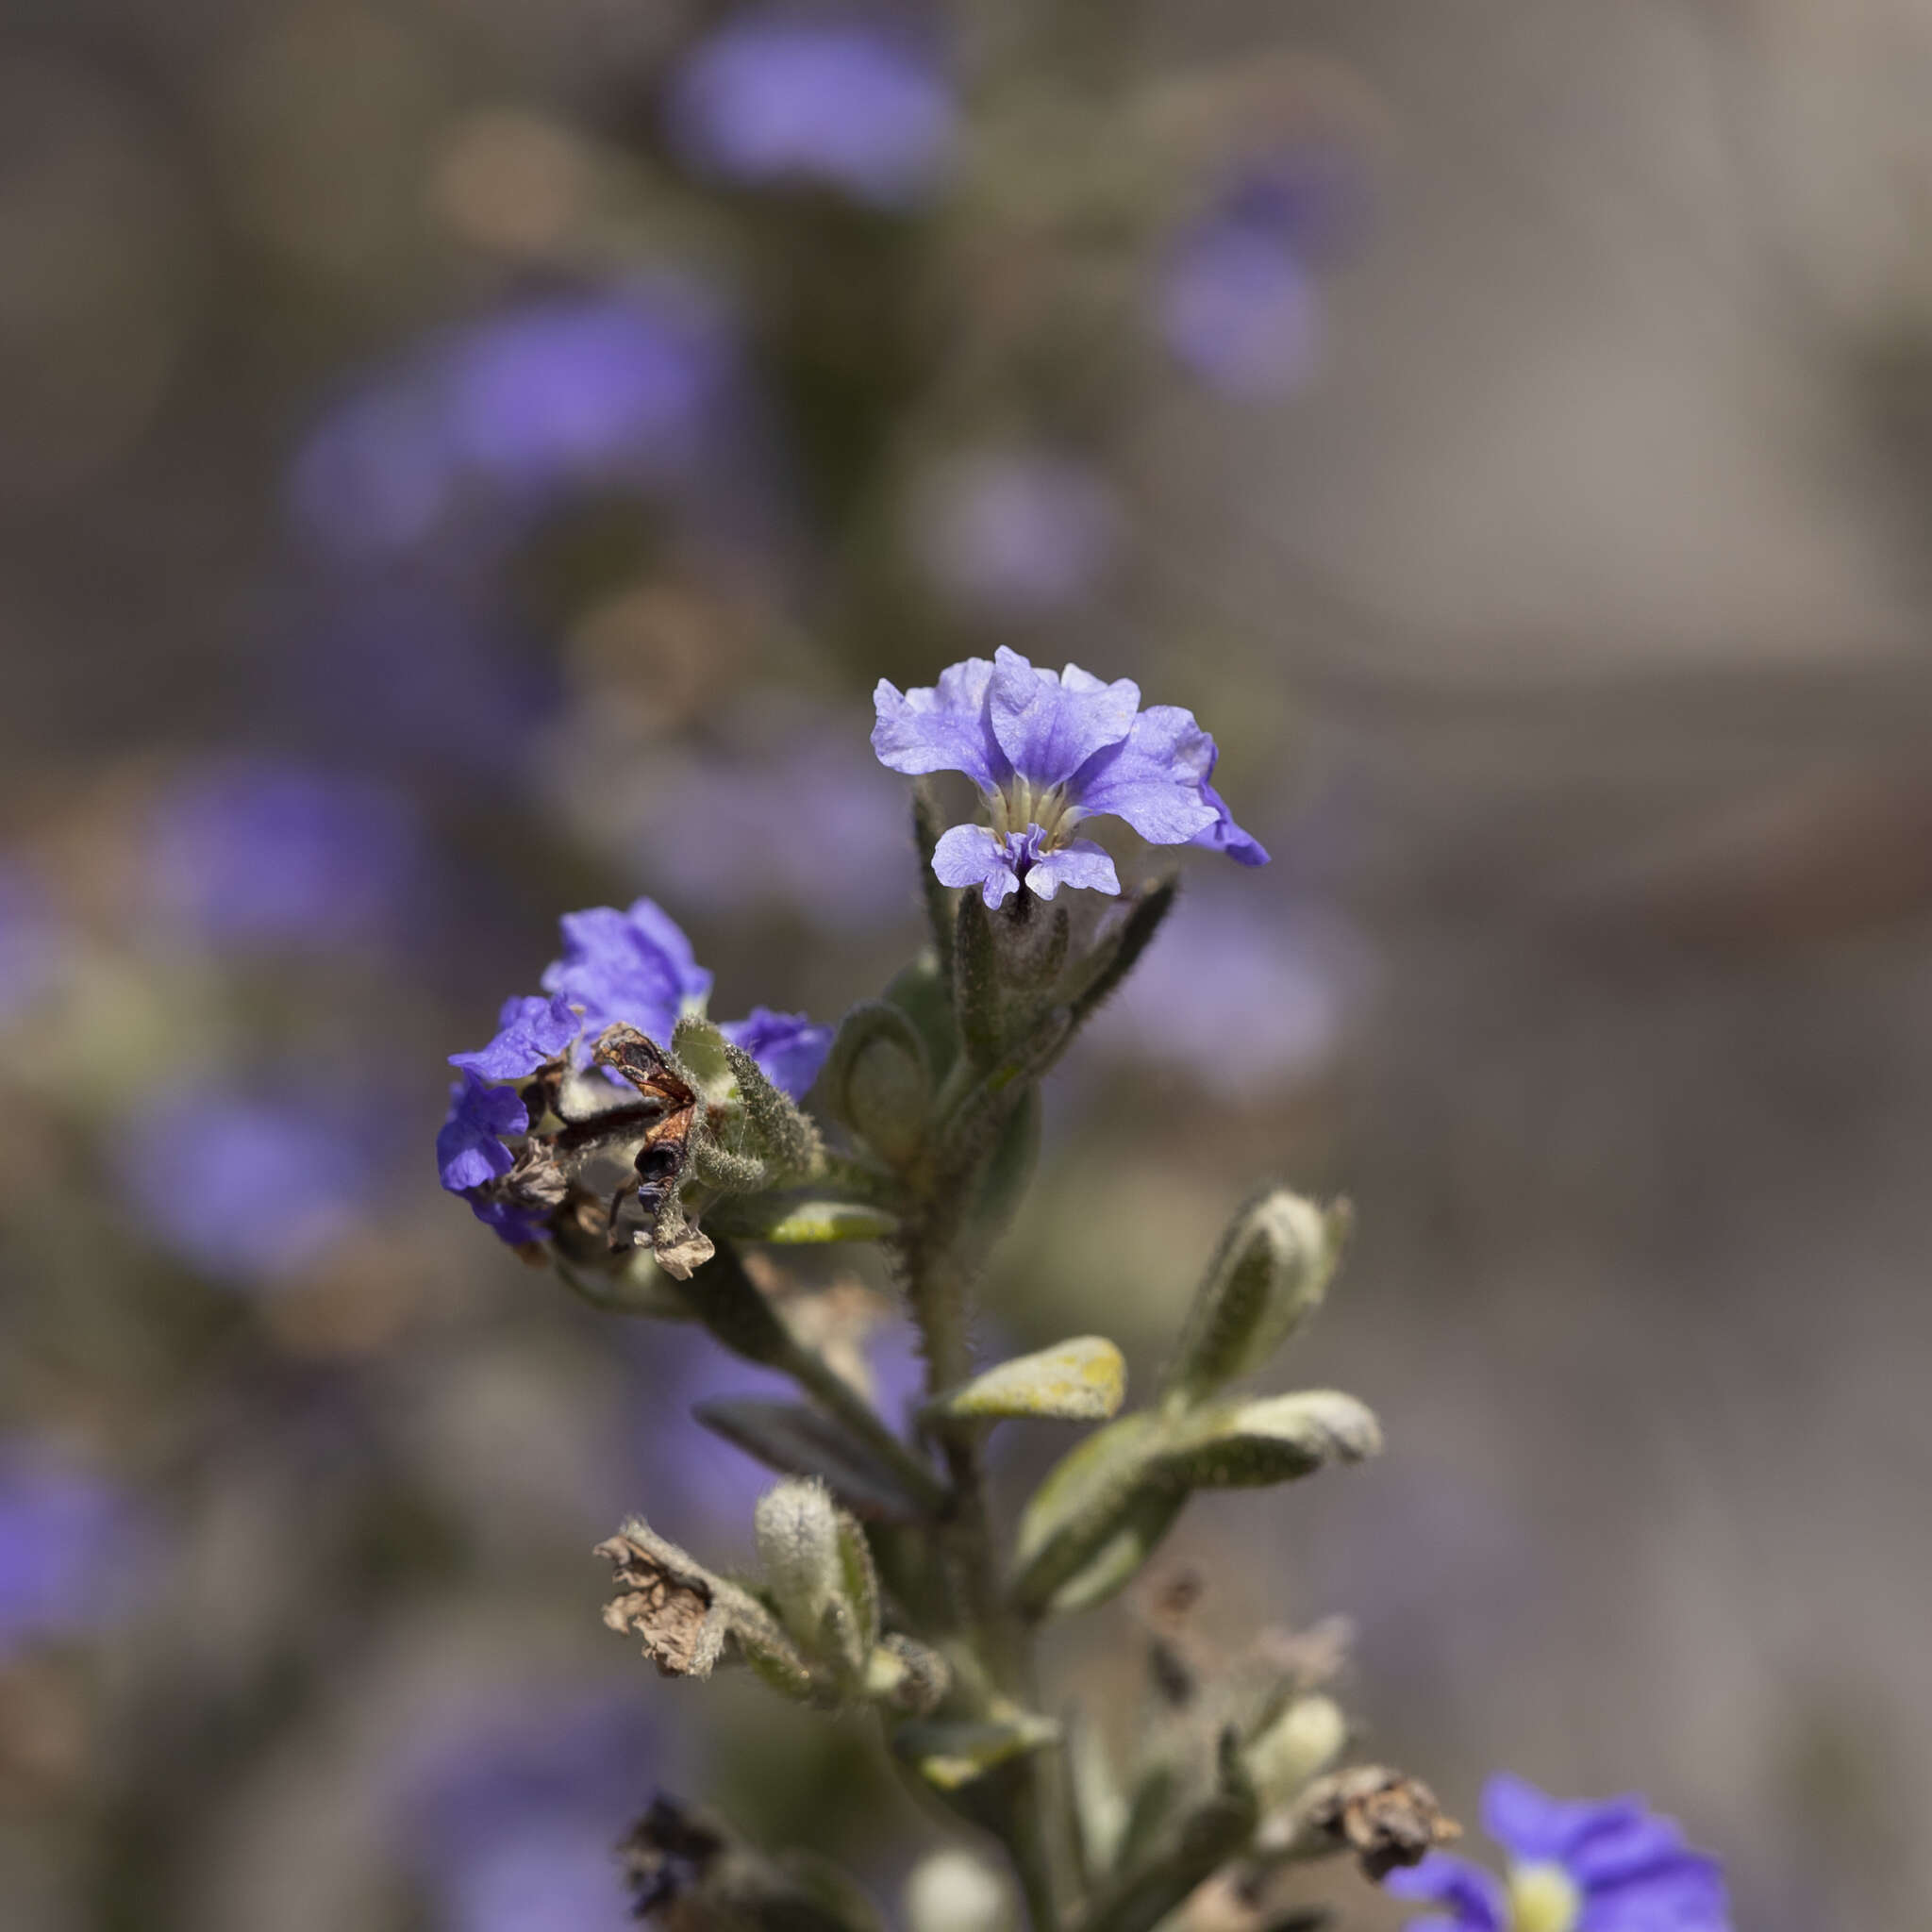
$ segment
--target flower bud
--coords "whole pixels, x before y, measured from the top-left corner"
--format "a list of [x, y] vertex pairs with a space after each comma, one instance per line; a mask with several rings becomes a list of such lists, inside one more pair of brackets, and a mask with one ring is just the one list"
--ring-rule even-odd
[[1324, 1209], [1285, 1190], [1275, 1188], [1239, 1213], [1224, 1235], [1197, 1294], [1168, 1378], [1167, 1407], [1190, 1408], [1231, 1380], [1257, 1370], [1320, 1304], [1337, 1266], [1350, 1216], [1344, 1203]]
[[877, 1637], [877, 1591], [869, 1554], [858, 1524], [836, 1507], [823, 1482], [798, 1479], [780, 1484], [761, 1498], [755, 1514], [755, 1535], [767, 1581], [784, 1625], [808, 1657], [848, 1681], [859, 1677]]
[[1012, 1932], [1018, 1919], [1010, 1888], [1003, 1874], [970, 1852], [949, 1848], [927, 1857], [910, 1873], [904, 1890], [904, 1917], [909, 1932]]
[[1244, 1761], [1265, 1809], [1272, 1810], [1290, 1804], [1312, 1779], [1332, 1768], [1345, 1747], [1348, 1736], [1347, 1721], [1332, 1698], [1314, 1693], [1294, 1699], [1247, 1748]]

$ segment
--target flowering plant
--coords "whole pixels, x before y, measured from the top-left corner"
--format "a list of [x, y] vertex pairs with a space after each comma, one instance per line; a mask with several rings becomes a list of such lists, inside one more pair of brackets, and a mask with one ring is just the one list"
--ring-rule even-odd
[[[780, 1477], [756, 1507], [758, 1574], [728, 1578], [634, 1517], [600, 1547], [618, 1578], [605, 1619], [674, 1678], [743, 1665], [786, 1698], [829, 1710], [867, 1709], [904, 1778], [1004, 1848], [1035, 1931], [1148, 1932], [1218, 1875], [1257, 1899], [1290, 1868], [1342, 1852], [1391, 1890], [1447, 1909], [1423, 1924], [1469, 1932], [1722, 1932], [1725, 1914], [1715, 1869], [1634, 1803], [1562, 1807], [1507, 1781], [1492, 1789], [1490, 1823], [1521, 1861], [1508, 1890], [1436, 1848], [1457, 1834], [1419, 1780], [1349, 1758], [1350, 1724], [1329, 1693], [1335, 1645], [1280, 1635], [1236, 1660], [1208, 1659], [1177, 1637], [1187, 1592], [1169, 1588], [1152, 1622], [1162, 1708], [1126, 1763], [1112, 1763], [1086, 1724], [1042, 1699], [1032, 1653], [1041, 1625], [1110, 1598], [1141, 1573], [1196, 1491], [1280, 1484], [1377, 1453], [1379, 1425], [1355, 1397], [1326, 1389], [1257, 1398], [1241, 1388], [1317, 1310], [1338, 1268], [1350, 1213], [1270, 1186], [1240, 1210], [1208, 1262], [1153, 1402], [1127, 1412], [1122, 1352], [1097, 1334], [982, 1367], [967, 1344], [977, 1286], [1024, 1191], [1037, 1144], [1039, 1085], [1157, 938], [1177, 891], [1171, 869], [1124, 890], [1114, 857], [1074, 828], [1114, 816], [1154, 846], [1204, 845], [1251, 866], [1267, 860], [1211, 785], [1216, 746], [1190, 713], [1070, 666], [1056, 675], [1009, 650], [951, 666], [931, 688], [877, 687], [874, 751], [916, 781], [913, 818], [930, 930], [924, 951], [835, 1029], [762, 1008], [722, 1026], [705, 1013], [712, 980], [670, 916], [651, 900], [571, 914], [540, 994], [510, 999], [486, 1046], [450, 1057], [460, 1074], [437, 1146], [442, 1181], [499, 1235], [608, 1310], [699, 1324], [729, 1351], [792, 1377], [806, 1400], [713, 1402], [699, 1419]], [[724, 1824], [659, 1795], [625, 1846], [639, 1914], [675, 1907], [681, 1924], [861, 1928], [876, 1919], [840, 1874], [754, 1853]], [[921, 1338], [926, 1384], [909, 1432], [897, 1431], [791, 1315], [773, 1257], [791, 1245], [866, 1241], [885, 1249]], [[994, 1522], [984, 1472], [987, 1435], [1021, 1417], [1098, 1425], [1047, 1474], [1008, 1535]], [[912, 1895], [932, 1922], [985, 1913], [984, 1875], [938, 1865]], [[977, 786], [987, 823], [946, 824], [927, 777], [958, 772]]]

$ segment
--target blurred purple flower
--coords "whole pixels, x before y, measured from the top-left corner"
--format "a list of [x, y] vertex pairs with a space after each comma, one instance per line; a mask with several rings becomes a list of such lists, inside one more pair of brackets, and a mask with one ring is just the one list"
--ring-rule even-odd
[[874, 207], [895, 208], [916, 203], [935, 188], [945, 171], [955, 133], [954, 99], [930, 43], [901, 20], [880, 13], [768, 10], [731, 19], [691, 53], [672, 79], [666, 108], [668, 138], [680, 159], [696, 174], [752, 186], [798, 184], [829, 187]]
[[1111, 860], [1097, 843], [1072, 836], [1074, 826], [1091, 815], [1117, 815], [1153, 844], [1191, 843], [1219, 832], [1221, 846], [1250, 864], [1265, 861], [1266, 854], [1234, 824], [1208, 782], [1218, 755], [1213, 741], [1184, 708], [1163, 705], [1141, 710], [1139, 686], [1124, 678], [1108, 685], [1070, 663], [1058, 676], [1003, 646], [991, 661], [974, 658], [945, 670], [937, 686], [904, 692], [881, 679], [874, 695], [878, 719], [871, 741], [882, 764], [906, 774], [960, 771], [979, 785], [991, 824], [954, 826], [940, 837], [933, 871], [949, 887], [979, 886], [989, 908], [1024, 886], [1041, 899], [1051, 899], [1062, 884], [1113, 894], [1120, 890]]
[[1729, 1932], [1731, 1922], [1721, 1868], [1713, 1857], [1689, 1849], [1675, 1822], [1651, 1813], [1641, 1797], [1630, 1795], [1601, 1802], [1553, 1800], [1521, 1779], [1500, 1774], [1486, 1787], [1483, 1803], [1484, 1827], [1512, 1857], [1507, 1889], [1480, 1868], [1458, 1857], [1435, 1853], [1413, 1869], [1391, 1874], [1385, 1888], [1394, 1895], [1440, 1906], [1443, 1913], [1411, 1922], [1411, 1932]]
[[630, 1704], [601, 1698], [568, 1702], [561, 1709], [535, 1706], [462, 1719], [433, 1738], [406, 1769], [402, 1814], [411, 1833], [415, 1861], [435, 1898], [437, 1925], [451, 1932], [618, 1932], [631, 1924], [614, 1849], [626, 1824], [642, 1810], [656, 1782], [657, 1743], [652, 1731]]
[[298, 764], [251, 758], [227, 761], [182, 775], [158, 803], [148, 838], [145, 868], [149, 891], [163, 914], [223, 948], [291, 946], [327, 948], [367, 941], [396, 930], [424, 877], [424, 843], [419, 820], [404, 796], [373, 781]]
[[125, 1499], [113, 1486], [60, 1458], [37, 1441], [16, 1436], [0, 1442], [0, 1660], [32, 1641], [81, 1633], [95, 1627], [111, 1608], [111, 1580], [125, 1570], [127, 1514]]
[[328, 756], [406, 771], [413, 784], [431, 774], [458, 776], [467, 798], [502, 792], [561, 701], [561, 682], [538, 640], [509, 620], [503, 582], [488, 568], [477, 582], [427, 573], [355, 572], [306, 589], [291, 608], [274, 616], [273, 648], [259, 652], [257, 662], [280, 727], [302, 743], [326, 747]]
[[1312, 368], [1321, 326], [1314, 273], [1359, 225], [1362, 192], [1360, 169], [1352, 158], [1336, 149], [1297, 146], [1244, 163], [1208, 208], [1174, 240], [1161, 269], [1157, 301], [1159, 331], [1173, 356], [1197, 379], [1238, 399], [1280, 393], [1303, 380]]
[[682, 901], [716, 911], [782, 907], [832, 932], [875, 926], [905, 912], [912, 902], [902, 867], [910, 841], [903, 792], [875, 764], [854, 761], [844, 744], [844, 720], [813, 716], [750, 751], [724, 757], [688, 757], [657, 769], [633, 817], [641, 861]]
[[1001, 618], [1022, 618], [1060, 611], [1083, 598], [1107, 566], [1120, 533], [1118, 508], [1102, 477], [1079, 462], [1039, 450], [981, 454], [957, 458], [933, 478], [925, 493], [917, 538], [924, 565], [938, 585], [959, 604]]
[[1307, 902], [1288, 907], [1206, 883], [1182, 892], [1160, 938], [1091, 1025], [1096, 1043], [1128, 1055], [1138, 1063], [1161, 1062], [1184, 1071], [1208, 1091], [1237, 1102], [1315, 1076], [1333, 1059], [1374, 990], [1374, 960], [1365, 939], [1335, 910]]
[[285, 1090], [264, 1094], [212, 1083], [175, 1089], [148, 1106], [123, 1127], [113, 1150], [121, 1186], [148, 1237], [209, 1276], [231, 1286], [273, 1288], [303, 1273], [370, 1215], [378, 1191], [378, 1163], [363, 1125], [363, 1107], [350, 1094]]
[[23, 868], [0, 859], [0, 1024], [24, 1012], [57, 983], [69, 944], [69, 937], [39, 885]]
[[297, 455], [290, 484], [295, 525], [327, 555], [351, 563], [378, 561], [418, 549], [466, 508], [508, 512], [514, 521], [549, 508], [562, 491], [617, 485], [656, 491], [678, 483], [708, 459], [737, 378], [738, 356], [733, 327], [714, 295], [691, 279], [658, 274], [606, 291], [542, 297], [440, 336], [365, 385], [323, 419]]
[[793, 1100], [801, 1099], [816, 1078], [831, 1047], [835, 1028], [813, 1024], [804, 1014], [785, 1014], [757, 1006], [744, 1020], [723, 1024], [721, 1028], [726, 1039], [747, 1052], [771, 1082]]

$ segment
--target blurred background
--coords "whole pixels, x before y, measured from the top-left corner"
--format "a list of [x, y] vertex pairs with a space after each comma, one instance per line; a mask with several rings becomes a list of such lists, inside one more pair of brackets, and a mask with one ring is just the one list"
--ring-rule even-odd
[[[594, 1932], [625, 1923], [608, 1848], [658, 1787], [719, 1803], [755, 1836], [837, 1852], [887, 1901], [936, 1829], [870, 1766], [866, 1738], [737, 1686], [666, 1685], [600, 1624], [595, 1541], [633, 1507], [717, 1561], [742, 1550], [759, 1474], [684, 1412], [758, 1380], [680, 1329], [596, 1316], [491, 1241], [433, 1181], [446, 1067], [551, 958], [558, 913], [649, 891], [691, 930], [727, 1013], [759, 1001], [835, 1018], [919, 940], [903, 788], [869, 758], [870, 689], [1004, 643], [1191, 706], [1223, 743], [1219, 786], [1275, 857], [1261, 874], [1196, 864], [1169, 935], [1055, 1087], [1041, 1189], [990, 1284], [989, 1348], [1108, 1328], [1146, 1386], [1222, 1218], [1260, 1176], [1356, 1198], [1360, 1233], [1331, 1310], [1291, 1369], [1372, 1401], [1391, 1451], [1368, 1470], [1193, 1508], [1174, 1544], [1226, 1628], [1347, 1614], [1366, 1749], [1425, 1775], [1463, 1817], [1495, 1767], [1575, 1795], [1640, 1787], [1725, 1858], [1753, 1932], [1932, 1925], [1932, 1662], [1928, 1662], [1932, 829], [1932, 8], [1922, 0], [1381, 0], [1381, 4], [1050, 0], [818, 10], [662, 0], [16, 0], [0, 47], [0, 1896], [20, 1932]], [[1061, 1682], [1133, 1702], [1133, 1605], [1077, 1619], [1055, 1641]], [[890, 1401], [907, 1341], [873, 1277], [841, 1285]], [[1060, 1445], [1033, 1425], [1009, 1431], [1013, 1486]], [[1345, 1924], [1394, 1923], [1351, 1877]]]

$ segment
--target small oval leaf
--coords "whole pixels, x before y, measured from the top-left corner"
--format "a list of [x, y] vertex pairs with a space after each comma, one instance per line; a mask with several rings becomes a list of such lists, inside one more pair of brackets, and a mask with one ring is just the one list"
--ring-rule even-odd
[[1117, 1413], [1125, 1394], [1125, 1363], [1117, 1345], [1102, 1336], [1075, 1337], [1044, 1350], [1000, 1363], [958, 1389], [936, 1397], [928, 1413], [958, 1420], [1035, 1417], [1074, 1421], [1106, 1421]]

